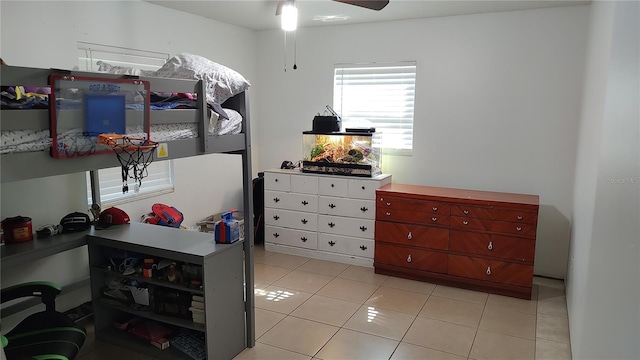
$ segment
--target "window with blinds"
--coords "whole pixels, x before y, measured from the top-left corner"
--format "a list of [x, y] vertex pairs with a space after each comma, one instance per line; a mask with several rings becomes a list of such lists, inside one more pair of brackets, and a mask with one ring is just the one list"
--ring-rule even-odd
[[410, 155], [412, 150], [413, 136], [415, 85], [416, 77], [416, 62], [404, 62], [389, 64], [335, 64], [334, 79], [334, 110], [341, 116], [344, 128], [352, 127], [356, 128], [369, 127], [375, 127], [377, 132], [382, 134], [380, 144], [372, 144], [382, 148], [387, 153]]
[[[100, 189], [100, 203], [103, 208], [128, 202], [172, 192], [174, 191], [173, 174], [173, 160], [152, 162], [147, 168], [148, 176], [142, 179], [142, 184], [138, 192], [134, 191], [135, 182], [130, 179], [128, 183], [129, 189], [128, 193], [122, 193], [123, 186], [121, 168], [119, 167], [98, 170], [98, 178]], [[154, 71], [163, 66], [170, 57], [169, 54], [157, 52], [134, 49], [82, 42], [77, 42], [78, 56], [78, 69], [84, 71], [99, 71], [99, 61], [115, 67], [132, 68], [136, 69]], [[92, 205], [90, 173], [86, 173], [88, 203]]]

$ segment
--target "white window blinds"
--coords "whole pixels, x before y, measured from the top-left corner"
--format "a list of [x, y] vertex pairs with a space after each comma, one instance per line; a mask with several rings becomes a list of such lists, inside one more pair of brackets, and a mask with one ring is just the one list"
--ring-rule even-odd
[[[122, 169], [118, 167], [98, 170], [98, 178], [100, 186], [100, 203], [102, 208], [171, 192], [174, 190], [173, 177], [173, 160], [152, 162], [147, 168], [148, 176], [142, 179], [142, 185], [138, 192], [134, 192], [135, 180], [129, 179], [128, 183], [129, 191], [123, 194]], [[78, 54], [78, 69], [84, 71], [99, 71], [98, 61], [116, 67], [120, 74], [126, 68], [155, 71], [164, 65], [169, 58], [169, 54], [157, 52], [105, 45], [82, 42], [77, 42]], [[88, 203], [92, 205], [89, 171], [86, 175], [87, 183], [87, 195]]]
[[416, 71], [416, 61], [390, 64], [335, 64], [334, 81], [334, 110], [341, 115], [344, 127], [375, 127], [377, 132], [382, 133], [382, 143], [373, 146], [380, 146], [387, 152], [396, 152], [402, 154], [410, 154], [412, 149]]

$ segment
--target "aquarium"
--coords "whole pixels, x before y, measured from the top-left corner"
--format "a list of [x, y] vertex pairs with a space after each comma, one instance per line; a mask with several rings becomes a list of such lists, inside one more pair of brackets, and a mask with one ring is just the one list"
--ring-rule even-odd
[[380, 148], [372, 146], [379, 143], [379, 134], [372, 132], [343, 132], [321, 133], [306, 131], [303, 135], [303, 161], [302, 168], [303, 172], [371, 177], [381, 174], [381, 155]]

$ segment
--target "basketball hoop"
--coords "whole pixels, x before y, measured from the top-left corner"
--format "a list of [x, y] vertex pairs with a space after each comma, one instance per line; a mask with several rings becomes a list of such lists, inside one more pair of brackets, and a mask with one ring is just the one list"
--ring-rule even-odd
[[100, 134], [98, 137], [98, 143], [108, 146], [115, 152], [121, 165], [123, 185], [123, 193], [128, 193], [128, 182], [129, 178], [135, 180], [134, 191], [139, 192], [142, 179], [148, 175], [147, 168], [153, 159], [153, 151], [160, 144], [154, 141], [139, 137], [130, 137], [126, 135], [114, 134]]

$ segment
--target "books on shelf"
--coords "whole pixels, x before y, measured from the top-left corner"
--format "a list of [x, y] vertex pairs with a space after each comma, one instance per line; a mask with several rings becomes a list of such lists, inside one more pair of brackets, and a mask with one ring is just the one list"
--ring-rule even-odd
[[191, 305], [188, 310], [192, 312], [192, 320], [197, 323], [205, 324], [204, 296], [192, 295], [192, 300]]

